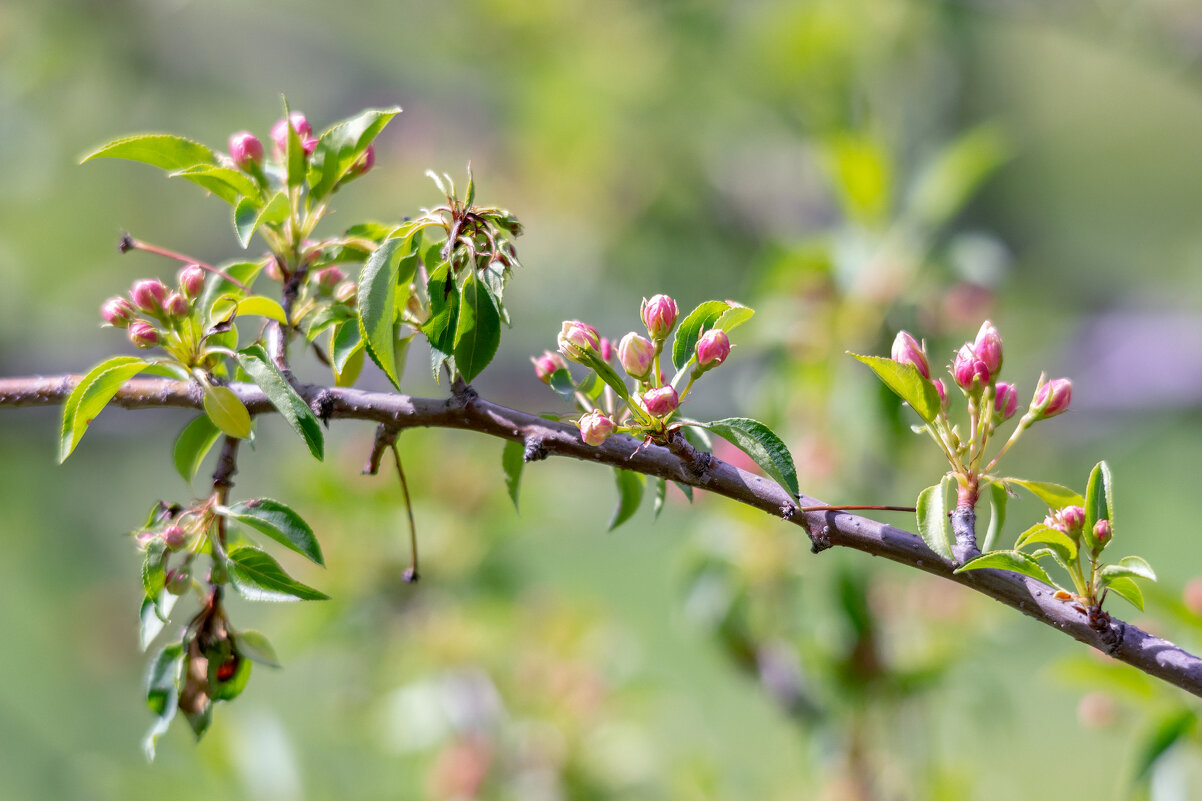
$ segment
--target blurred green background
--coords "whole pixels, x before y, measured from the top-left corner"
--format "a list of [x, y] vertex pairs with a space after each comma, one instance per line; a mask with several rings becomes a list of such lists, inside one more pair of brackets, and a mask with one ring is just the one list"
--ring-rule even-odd
[[[1007, 471], [1082, 488], [1093, 463], [1108, 458], [1118, 487], [1117, 551], [1147, 556], [1162, 577], [1144, 616], [1113, 601], [1113, 610], [1191, 648], [1202, 645], [1202, 610], [1180, 600], [1202, 562], [1192, 507], [1202, 450], [1202, 11], [1193, 0], [1038, 3], [762, 0], [728, 3], [360, 2], [9, 0], [0, 18], [0, 375], [80, 371], [129, 345], [98, 325], [98, 305], [140, 276], [173, 276], [176, 265], [115, 249], [120, 231], [215, 263], [239, 255], [225, 205], [147, 167], [120, 162], [76, 163], [89, 148], [131, 131], [175, 131], [222, 149], [229, 132], [249, 128], [265, 138], [285, 94], [319, 129], [366, 106], [400, 104], [405, 110], [379, 140], [374, 173], [339, 195], [330, 231], [365, 217], [391, 220], [439, 202], [426, 168], [462, 175], [471, 160], [481, 201], [508, 207], [526, 224], [521, 269], [506, 296], [515, 323], [477, 387], [489, 399], [531, 411], [564, 411], [532, 374], [527, 357], [553, 346], [561, 319], [584, 318], [615, 339], [636, 325], [639, 298], [666, 290], [685, 308], [714, 296], [756, 307], [722, 379], [701, 384], [698, 416], [755, 415], [787, 435], [806, 491], [837, 503], [905, 503], [940, 474], [940, 462], [909, 433], [907, 418], [842, 351], [884, 353], [899, 326], [924, 337], [939, 362], [991, 316], [1006, 339], [1006, 376], [1027, 393], [1041, 370], [1075, 379], [1074, 410], [1023, 441]], [[329, 570], [291, 569], [335, 598], [323, 604], [235, 607], [236, 617], [273, 638], [286, 669], [259, 671], [198, 747], [178, 721], [150, 766], [137, 745], [147, 725], [135, 628], [141, 592], [129, 532], [153, 500], [191, 497], [170, 469], [169, 442], [187, 417], [177, 412], [106, 412], [66, 466], [55, 466], [56, 409], [0, 411], [0, 632], [0, 797], [16, 799], [753, 798], [893, 799], [1202, 797], [1202, 752], [1189, 737], [1139, 776], [1155, 732], [1195, 706], [1186, 695], [1142, 680], [1062, 636], [947, 583], [850, 552], [811, 556], [795, 529], [704, 496], [604, 533], [614, 493], [608, 471], [561, 460], [527, 467], [519, 517], [503, 494], [498, 442], [459, 432], [411, 431], [400, 441], [414, 484], [425, 580], [408, 587], [402, 506], [393, 479], [360, 477], [372, 428], [335, 422], [325, 464], [298, 459], [298, 442], [269, 421], [240, 466], [235, 497], [274, 496], [291, 502], [321, 534]], [[412, 394], [439, 395], [416, 348], [406, 377]], [[1010, 537], [1044, 513], [1026, 500], [1011, 507]]]

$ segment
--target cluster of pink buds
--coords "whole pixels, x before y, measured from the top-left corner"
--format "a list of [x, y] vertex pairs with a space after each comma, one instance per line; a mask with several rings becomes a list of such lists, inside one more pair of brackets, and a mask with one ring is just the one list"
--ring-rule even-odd
[[101, 314], [106, 323], [114, 327], [127, 329], [130, 341], [139, 348], [148, 349], [160, 343], [164, 330], [174, 328], [191, 315], [193, 303], [203, 290], [206, 271], [198, 264], [189, 264], [178, 271], [178, 289], [171, 290], [159, 279], [144, 279], [135, 281], [126, 297], [115, 296], [102, 303]]
[[1043, 521], [1045, 526], [1057, 530], [1075, 540], [1080, 537], [1086, 518], [1085, 511], [1081, 506], [1069, 505], [1057, 511], [1050, 511]]
[[[314, 136], [312, 126], [301, 112], [292, 112], [287, 119], [280, 119], [271, 127], [270, 136], [274, 146], [273, 155], [278, 162], [286, 157], [290, 126], [296, 133], [306, 157], [312, 157], [320, 140]], [[237, 167], [259, 178], [265, 154], [262, 142], [253, 134], [247, 131], [241, 131], [230, 136], [228, 144], [230, 158]], [[370, 144], [347, 173], [348, 178], [358, 177], [369, 171], [375, 164], [374, 146]]]

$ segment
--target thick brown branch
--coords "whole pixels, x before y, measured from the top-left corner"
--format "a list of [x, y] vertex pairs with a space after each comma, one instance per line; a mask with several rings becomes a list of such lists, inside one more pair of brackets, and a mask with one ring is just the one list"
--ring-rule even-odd
[[[794, 500], [776, 483], [712, 458], [705, 463], [625, 436], [613, 436], [598, 448], [583, 443], [574, 427], [497, 405], [464, 391], [449, 399], [433, 399], [352, 389], [299, 386], [302, 396], [327, 417], [373, 421], [394, 430], [416, 427], [439, 427], [469, 430], [509, 440], [538, 443], [540, 454], [566, 456], [610, 465], [690, 485], [723, 495], [804, 528], [818, 546], [844, 546], [905, 564], [969, 587], [1145, 672], [1202, 698], [1202, 659], [1136, 627], [1115, 619], [1104, 633], [1092, 629], [1088, 617], [1069, 603], [1054, 600], [1052, 588], [1014, 573], [982, 569], [954, 575], [954, 566], [930, 551], [916, 534], [845, 512], [800, 512], [798, 508], [826, 505], [804, 495]], [[187, 382], [147, 378], [128, 381], [114, 397], [112, 404], [127, 408], [173, 407], [201, 408], [201, 398]], [[66, 398], [80, 376], [0, 378], [0, 407], [56, 405]], [[255, 415], [274, 410], [264, 394], [254, 385], [236, 384], [231, 387]]]

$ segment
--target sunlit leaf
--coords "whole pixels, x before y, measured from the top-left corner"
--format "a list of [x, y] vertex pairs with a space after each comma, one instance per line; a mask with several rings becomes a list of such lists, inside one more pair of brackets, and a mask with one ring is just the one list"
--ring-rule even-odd
[[1084, 500], [1081, 495], [1066, 487], [1049, 482], [1032, 481], [1014, 478], [1004, 478], [998, 480], [1006, 484], [1013, 484], [1029, 491], [1052, 509], [1058, 510], [1068, 506], [1084, 506]]
[[398, 312], [397, 303], [397, 288], [400, 275], [400, 253], [411, 244], [408, 237], [402, 238], [398, 237], [384, 241], [367, 260], [360, 276], [358, 302], [360, 317], [360, 333], [369, 356], [385, 374], [396, 388], [400, 390], [400, 377], [397, 373], [395, 359], [395, 329]]
[[218, 512], [226, 517], [237, 521], [263, 534], [320, 565], [324, 565], [320, 546], [312, 529], [291, 507], [267, 497], [238, 502], [228, 507], [219, 507]]
[[231, 583], [241, 596], [249, 600], [264, 601], [328, 600], [328, 596], [291, 578], [269, 554], [255, 547], [243, 545], [230, 548], [226, 568]]
[[220, 430], [215, 426], [207, 415], [200, 415], [187, 424], [178, 436], [173, 446], [173, 461], [177, 471], [186, 482], [190, 482], [196, 474], [205, 457], [221, 434]]
[[1052, 586], [1056, 586], [1046, 572], [1031, 555], [1015, 550], [1007, 551], [998, 550], [976, 557], [954, 571], [956, 573], [988, 568], [1000, 569], [1022, 574]]
[[249, 413], [245, 406], [232, 390], [224, 386], [208, 386], [204, 394], [204, 408], [211, 421], [228, 436], [244, 439], [250, 436], [251, 422]]
[[264, 393], [283, 418], [303, 439], [313, 456], [319, 460], [324, 459], [324, 436], [319, 422], [307, 404], [294, 389], [261, 346], [256, 344], [237, 352], [238, 363], [251, 379]]
[[899, 363], [890, 358], [873, 356], [865, 356], [852, 353], [853, 357], [871, 368], [885, 385], [913, 408], [923, 421], [930, 424], [936, 417], [941, 409], [941, 400], [933, 383], [925, 378], [913, 365]]
[[929, 548], [943, 559], [950, 562], [954, 560], [951, 546], [952, 534], [947, 512], [946, 495], [950, 478], [945, 476], [939, 484], [933, 485], [923, 490], [918, 497], [916, 504], [917, 525], [920, 535]]
[[124, 383], [148, 367], [150, 363], [138, 357], [118, 356], [109, 359], [93, 367], [79, 382], [64, 403], [60, 434], [59, 463], [63, 462], [72, 452], [94, 419], [112, 399]]
[[177, 171], [200, 165], [217, 165], [216, 155], [207, 146], [178, 136], [163, 134], [141, 134], [121, 138], [108, 143], [84, 157], [81, 163], [97, 158], [117, 158], [140, 162], [171, 171]]
[[797, 474], [791, 454], [781, 439], [763, 423], [749, 418], [727, 418], [702, 424], [701, 427], [726, 439], [743, 451], [786, 490], [793, 499], [799, 496], [799, 488]]
[[727, 302], [714, 300], [701, 303], [686, 316], [678, 325], [672, 349], [672, 360], [677, 370], [681, 370], [694, 354], [697, 342], [705, 331], [714, 327], [716, 322], [732, 307]]

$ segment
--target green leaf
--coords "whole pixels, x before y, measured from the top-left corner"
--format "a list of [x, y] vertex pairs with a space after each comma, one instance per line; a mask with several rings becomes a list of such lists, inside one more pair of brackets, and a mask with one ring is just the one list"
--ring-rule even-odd
[[631, 396], [623, 378], [619, 376], [613, 368], [595, 353], [590, 353], [585, 356], [585, 365], [592, 369], [597, 376], [615, 391], [618, 397], [627, 402], [631, 402]]
[[460, 304], [459, 292], [448, 264], [444, 264], [431, 274], [428, 283], [428, 290], [431, 316], [421, 329], [435, 349], [451, 355], [454, 348], [454, 337], [457, 327]]
[[1103, 582], [1108, 583], [1119, 577], [1140, 578], [1152, 581], [1157, 581], [1156, 574], [1146, 560], [1137, 556], [1129, 556], [1121, 558], [1118, 564], [1106, 565], [1101, 568], [1100, 573]]
[[1040, 581], [1051, 586], [1056, 586], [1046, 572], [1033, 557], [1020, 551], [1014, 550], [1009, 551], [999, 550], [976, 557], [954, 571], [957, 574], [965, 571], [989, 568], [1000, 569], [1018, 573]]
[[768, 475], [779, 483], [793, 499], [799, 496], [798, 478], [791, 454], [781, 439], [764, 424], [749, 418], [728, 418], [701, 424], [701, 427], [726, 439], [750, 456]]
[[249, 413], [245, 406], [232, 390], [224, 386], [210, 386], [205, 389], [204, 400], [204, 408], [211, 421], [226, 435], [237, 438], [244, 439], [250, 436], [251, 424]]
[[[237, 297], [241, 297], [246, 294], [243, 290], [225, 279], [217, 276], [210, 276], [206, 281], [205, 287], [197, 303], [197, 307], [204, 315], [201, 319], [210, 319], [210, 312], [216, 301], [224, 296], [232, 294]], [[265, 265], [261, 262], [236, 262], [219, 265], [220, 270], [249, 287]]]
[[653, 518], [657, 519], [664, 505], [666, 496], [666, 487], [667, 483], [666, 479], [662, 477], [654, 478], [654, 491]]
[[374, 139], [393, 118], [401, 112], [401, 107], [364, 110], [355, 116], [341, 122], [321, 134], [313, 158], [310, 179], [310, 197], [314, 200], [320, 200], [332, 192], [350, 169], [360, 158]]
[[1142, 744], [1140, 755], [1136, 763], [1135, 783], [1150, 781], [1154, 766], [1169, 749], [1193, 731], [1197, 724], [1197, 714], [1191, 709], [1176, 709], [1159, 719]]
[[989, 483], [988, 488], [988, 495], [990, 510], [990, 518], [982, 550], [987, 552], [991, 550], [999, 537], [1005, 522], [1006, 512], [1006, 506], [1009, 494], [1004, 486], [996, 483]]
[[161, 590], [155, 598], [148, 597], [144, 599], [140, 609], [139, 645], [141, 650], [145, 651], [165, 626], [178, 597]]
[[871, 368], [881, 381], [892, 391], [912, 407], [924, 422], [931, 423], [941, 410], [941, 402], [937, 390], [932, 382], [924, 378], [917, 368], [909, 364], [901, 364], [887, 357], [867, 356], [850, 353], [853, 357]]
[[693, 502], [693, 487], [690, 485], [677, 482], [673, 482], [686, 497], [690, 504]]
[[213, 303], [209, 315], [210, 324], [215, 324], [229, 318], [232, 313], [238, 317], [247, 316], [258, 316], [287, 324], [287, 319], [283, 307], [275, 300], [265, 296], [255, 295], [239, 299], [237, 295], [227, 294], [220, 297]]
[[735, 304], [728, 302], [729, 308], [718, 318], [713, 327], [724, 331], [728, 333], [749, 320], [754, 316], [755, 312], [752, 308], [739, 304]]
[[1078, 559], [1078, 548], [1076, 543], [1063, 532], [1040, 523], [1032, 526], [1020, 535], [1014, 548], [1019, 549], [1031, 544], [1043, 544], [1049, 546], [1060, 558], [1064, 563], [1070, 564]]
[[1144, 600], [1142, 591], [1135, 581], [1127, 577], [1117, 577], [1107, 582], [1106, 587], [1110, 592], [1128, 601], [1140, 611], [1144, 611]]
[[256, 630], [238, 630], [234, 635], [235, 649], [241, 655], [260, 664], [279, 669], [281, 666], [274, 648], [266, 636]]
[[60, 434], [59, 463], [64, 462], [75, 448], [90, 424], [109, 402], [125, 382], [150, 366], [149, 362], [138, 357], [118, 356], [109, 359], [93, 367], [75, 387], [64, 403]]
[[941, 150], [922, 171], [909, 196], [907, 207], [920, 222], [932, 227], [942, 225], [961, 210], [985, 179], [1005, 161], [1009, 154], [1005, 138], [995, 126], [987, 124], [972, 129]]
[[240, 502], [228, 507], [218, 507], [219, 513], [254, 529], [320, 565], [325, 565], [319, 544], [311, 528], [293, 509], [278, 501], [268, 498], [261, 498]]
[[173, 451], [173, 460], [176, 470], [185, 482], [191, 482], [208, 452], [215, 443], [221, 433], [207, 415], [200, 415], [187, 424], [175, 440]]
[[81, 164], [96, 158], [117, 158], [140, 162], [171, 171], [177, 171], [200, 165], [217, 165], [217, 159], [213, 151], [201, 144], [178, 136], [163, 134], [141, 134], [118, 139], [108, 143], [83, 158]]
[[184, 653], [182, 645], [177, 642], [161, 650], [152, 661], [147, 674], [146, 689], [147, 704], [157, 719], [143, 740], [143, 749], [148, 759], [153, 760], [158, 738], [166, 731], [178, 708], [178, 686], [183, 665]]
[[521, 477], [525, 462], [524, 453], [524, 444], [520, 441], [507, 441], [504, 446], [502, 454], [502, 467], [504, 472], [506, 488], [516, 510], [519, 508], [519, 493]]
[[395, 359], [395, 329], [398, 312], [397, 301], [397, 287], [401, 260], [396, 257], [402, 246], [412, 243], [409, 237], [397, 237], [385, 241], [368, 257], [360, 276], [358, 303], [360, 314], [360, 332], [369, 356], [385, 374], [396, 388], [400, 390], [400, 377], [397, 373]]
[[1085, 511], [1084, 537], [1091, 548], [1098, 543], [1093, 535], [1093, 529], [1097, 521], [1103, 519], [1109, 520], [1113, 531], [1115, 523], [1113, 516], [1113, 502], [1112, 479], [1109, 467], [1105, 461], [1100, 461], [1092, 470], [1087, 487], [1086, 498], [1084, 505]]
[[242, 196], [259, 198], [260, 190], [257, 184], [243, 172], [231, 168], [204, 164], [200, 164], [170, 173], [168, 177], [181, 177], [209, 191], [232, 205], [236, 205]]
[[619, 502], [608, 525], [608, 531], [612, 531], [629, 519], [637, 510], [642, 500], [644, 487], [644, 475], [617, 468], [613, 468], [619, 494]]
[[226, 566], [230, 582], [239, 593], [248, 600], [262, 601], [328, 600], [328, 596], [291, 578], [269, 554], [252, 546], [236, 546], [229, 550]]
[[731, 304], [721, 301], [707, 301], [700, 304], [681, 321], [677, 329], [672, 349], [672, 360], [677, 370], [681, 370], [694, 355], [697, 342], [704, 331], [714, 327], [716, 322], [731, 308]]
[[1003, 478], [998, 480], [1003, 483], [1017, 485], [1029, 491], [1052, 509], [1058, 510], [1071, 505], [1081, 506], [1085, 503], [1081, 495], [1064, 486], [1048, 482], [1031, 481], [1014, 478]]
[[365, 361], [365, 348], [360, 340], [358, 344], [343, 363], [341, 371], [334, 373], [335, 386], [342, 388], [353, 386], [361, 374]]
[[291, 187], [297, 187], [305, 183], [307, 171], [307, 159], [302, 143], [296, 130], [291, 123], [291, 114], [287, 99], [283, 98], [284, 115], [283, 119], [289, 121], [285, 126], [286, 133], [285, 158], [287, 185]]
[[952, 535], [947, 511], [946, 496], [949, 482], [955, 480], [945, 476], [940, 482], [925, 489], [919, 495], [916, 504], [917, 525], [920, 535], [929, 548], [944, 560], [951, 562], [954, 558], [951, 548]]
[[331, 335], [330, 352], [331, 367], [337, 386], [349, 386], [356, 380], [363, 363], [364, 344], [357, 320], [349, 320], [337, 325]]
[[556, 392], [566, 400], [571, 400], [576, 388], [569, 371], [565, 368], [558, 368], [551, 374], [549, 384]]
[[308, 406], [275, 365], [262, 347], [256, 344], [238, 352], [238, 361], [241, 367], [262, 390], [273, 405], [288, 423], [302, 438], [315, 458], [322, 460], [324, 456], [324, 438], [319, 421]]
[[286, 219], [290, 211], [289, 202], [286, 192], [282, 190], [273, 195], [265, 205], [261, 205], [254, 197], [244, 197], [238, 201], [233, 212], [233, 224], [239, 243], [246, 249], [254, 232], [263, 225], [275, 225]]
[[454, 352], [456, 368], [465, 381], [471, 383], [494, 358], [500, 342], [500, 318], [490, 295], [474, 275], [470, 275], [462, 286], [460, 308], [454, 341]]

